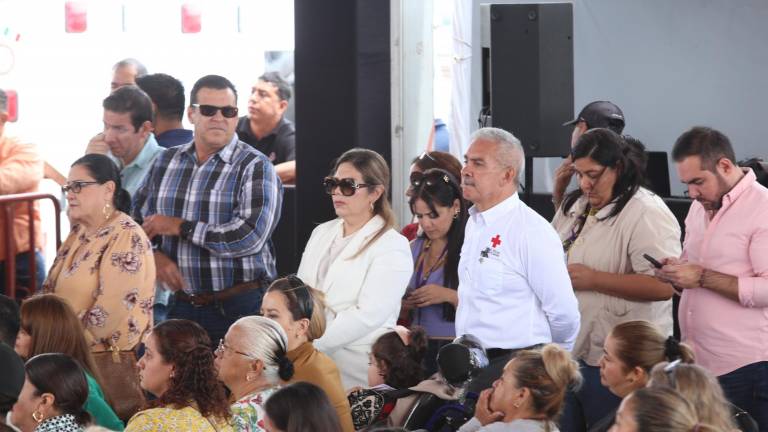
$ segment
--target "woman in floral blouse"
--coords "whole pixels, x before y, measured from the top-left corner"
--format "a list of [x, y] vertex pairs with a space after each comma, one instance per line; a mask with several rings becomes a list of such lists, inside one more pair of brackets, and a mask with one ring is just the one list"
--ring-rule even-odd
[[62, 188], [67, 198], [71, 232], [58, 252], [48, 277], [43, 286], [43, 291], [54, 293], [68, 301], [82, 321], [89, 344], [94, 352], [114, 349], [131, 350], [140, 342], [142, 334], [150, 327], [155, 277], [155, 265], [151, 246], [142, 228], [127, 215], [130, 207], [130, 196], [121, 186], [121, 178], [117, 167], [106, 155], [90, 154], [79, 159], [72, 165], [66, 186]]
[[131, 418], [126, 427], [125, 432], [183, 431], [188, 432], [232, 432], [230, 408], [223, 385], [217, 380], [213, 352], [210, 339], [206, 331], [197, 323], [182, 319], [169, 319], [155, 326], [145, 339], [145, 351], [138, 363], [141, 387], [156, 397], [148, 403], [147, 409], [140, 411]]
[[216, 365], [219, 377], [230, 390], [234, 402], [231, 406], [235, 431], [243, 432], [257, 432], [265, 431], [264, 418], [264, 403], [274, 392], [280, 388], [280, 384], [290, 380], [294, 373], [293, 364], [287, 357], [287, 337], [282, 327], [275, 321], [259, 316], [248, 316], [240, 319], [231, 326], [216, 350]]

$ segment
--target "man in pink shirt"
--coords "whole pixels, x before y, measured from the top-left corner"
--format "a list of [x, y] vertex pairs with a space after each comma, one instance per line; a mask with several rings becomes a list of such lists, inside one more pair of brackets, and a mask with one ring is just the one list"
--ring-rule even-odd
[[728, 399], [754, 417], [762, 430], [768, 430], [768, 190], [757, 182], [752, 169], [743, 170], [736, 165], [734, 151], [727, 137], [717, 130], [704, 127], [694, 127], [679, 137], [672, 152], [681, 181], [687, 185], [690, 197], [694, 199], [687, 216], [683, 252], [680, 259], [666, 258], [656, 276], [682, 290], [679, 318], [683, 341], [694, 347], [697, 362], [717, 375]]

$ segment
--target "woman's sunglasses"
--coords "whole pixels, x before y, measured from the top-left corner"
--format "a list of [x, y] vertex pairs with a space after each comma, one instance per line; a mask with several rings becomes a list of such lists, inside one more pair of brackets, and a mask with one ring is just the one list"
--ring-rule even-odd
[[358, 184], [353, 178], [343, 178], [341, 179], [333, 177], [326, 177], [323, 181], [323, 186], [327, 194], [332, 195], [334, 190], [338, 187], [343, 196], [351, 196], [355, 194], [357, 190], [364, 187], [375, 186], [374, 184], [366, 184], [362, 183]]
[[217, 111], [221, 111], [223, 117], [228, 118], [235, 118], [238, 114], [238, 108], [231, 106], [226, 106], [222, 107], [211, 105], [192, 104], [193, 107], [197, 108], [201, 115], [208, 117], [213, 117]]

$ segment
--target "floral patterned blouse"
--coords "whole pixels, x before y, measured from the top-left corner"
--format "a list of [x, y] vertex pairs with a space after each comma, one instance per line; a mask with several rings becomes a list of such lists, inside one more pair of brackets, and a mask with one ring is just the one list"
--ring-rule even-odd
[[202, 416], [198, 410], [191, 406], [188, 406], [181, 409], [177, 409], [169, 407], [153, 408], [138, 412], [130, 419], [126, 427], [125, 432], [145, 432], [168, 431], [203, 432], [229, 432], [233, 431], [232, 427], [224, 421], [212, 420]]
[[83, 428], [78, 424], [74, 416], [70, 414], [59, 415], [45, 420], [38, 424], [34, 430], [36, 432], [82, 432]]
[[151, 326], [155, 275], [155, 265], [151, 245], [142, 228], [127, 215], [117, 211], [110, 221], [91, 235], [86, 235], [81, 225], [74, 225], [68, 237], [59, 250], [47, 278], [42, 287], [44, 292], [54, 293], [68, 301], [82, 321], [86, 338], [94, 352], [104, 351], [115, 345], [120, 350], [133, 349], [140, 341], [142, 334]]
[[279, 385], [259, 392], [252, 393], [238, 400], [230, 407], [233, 414], [234, 429], [238, 432], [261, 432], [265, 431], [264, 420], [265, 415], [263, 405], [269, 397], [279, 389]]

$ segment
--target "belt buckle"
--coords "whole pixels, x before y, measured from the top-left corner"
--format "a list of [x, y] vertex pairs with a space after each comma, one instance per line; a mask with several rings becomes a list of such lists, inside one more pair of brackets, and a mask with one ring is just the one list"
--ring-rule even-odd
[[202, 307], [203, 305], [204, 304], [200, 303], [199, 296], [195, 294], [190, 294], [188, 295], [189, 299], [189, 303], [193, 305], [193, 307], [198, 308]]

